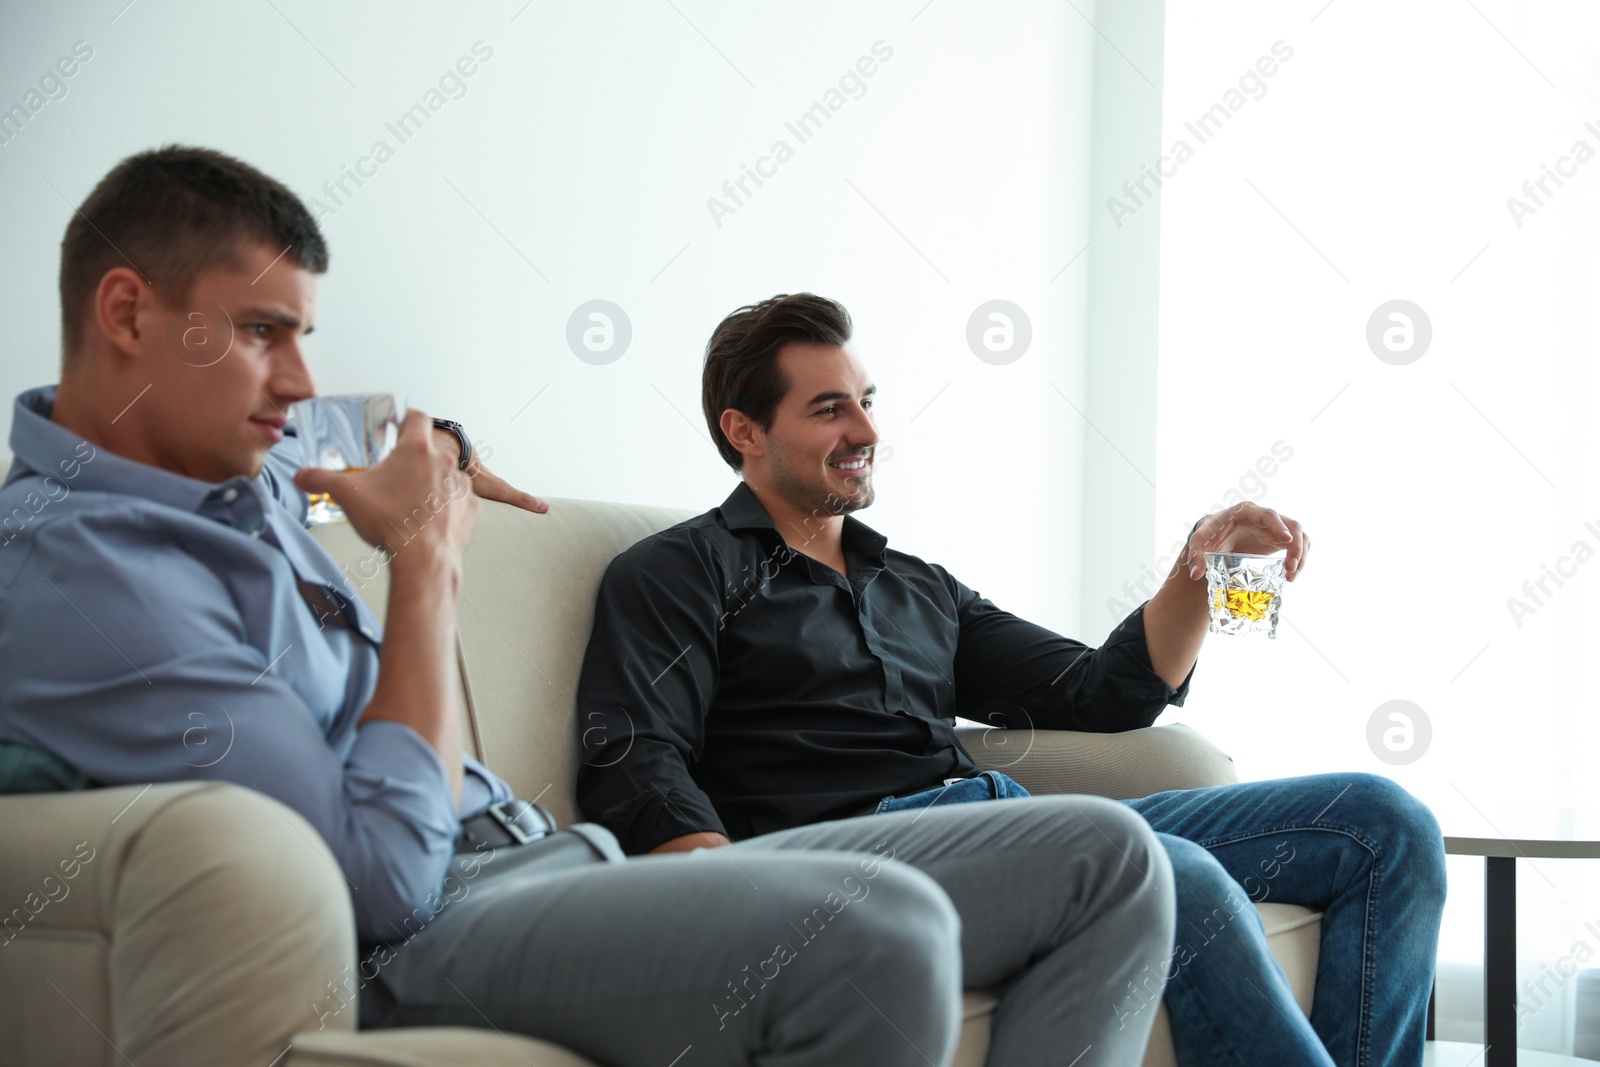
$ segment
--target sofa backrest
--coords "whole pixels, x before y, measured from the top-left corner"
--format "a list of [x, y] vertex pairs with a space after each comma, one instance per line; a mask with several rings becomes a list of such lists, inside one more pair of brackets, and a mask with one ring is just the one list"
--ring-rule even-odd
[[[688, 510], [552, 498], [549, 512], [539, 516], [504, 505], [485, 504], [466, 558], [459, 626], [459, 651], [467, 716], [463, 738], [473, 753], [513, 786], [518, 796], [538, 799], [564, 825], [581, 820], [573, 796], [580, 749], [574, 706], [577, 680], [591, 628], [596, 590], [607, 566], [616, 555], [639, 540], [698, 513]], [[381, 619], [386, 606], [387, 572], [347, 524], [318, 527], [315, 535], [345, 571]]]

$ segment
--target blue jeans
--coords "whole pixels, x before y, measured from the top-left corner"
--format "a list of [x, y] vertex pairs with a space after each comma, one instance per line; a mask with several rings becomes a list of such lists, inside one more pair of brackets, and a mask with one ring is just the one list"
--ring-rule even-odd
[[[1172, 863], [1177, 895], [1177, 937], [1164, 991], [1177, 1059], [1185, 1067], [1244, 1067], [1250, 1065], [1338, 1067], [1418, 1067], [1422, 1061], [1425, 1026], [1446, 889], [1443, 842], [1438, 823], [1427, 808], [1388, 778], [1352, 772], [1161, 793], [1124, 803], [1143, 815], [1157, 832]], [[1250, 903], [1301, 904], [1324, 912], [1314, 1001], [1309, 1022], [1296, 1005], [1282, 971], [1269, 953], [1260, 917]], [[1114, 1010], [1124, 1014], [1142, 1005], [1132, 998]]]
[[986, 771], [975, 777], [948, 780], [947, 784], [909, 795], [884, 797], [871, 813], [875, 814], [989, 800], [1025, 798], [1031, 796], [1025, 788], [1005, 774], [994, 771]]

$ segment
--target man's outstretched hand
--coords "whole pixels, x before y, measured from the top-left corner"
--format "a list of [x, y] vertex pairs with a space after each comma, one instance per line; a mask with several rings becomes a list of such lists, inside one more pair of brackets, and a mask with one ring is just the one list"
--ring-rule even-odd
[[1273, 510], [1250, 502], [1244, 502], [1207, 516], [1200, 522], [1189, 541], [1186, 562], [1190, 579], [1198, 579], [1205, 573], [1205, 552], [1219, 552], [1269, 555], [1286, 549], [1285, 574], [1288, 580], [1293, 581], [1303, 569], [1309, 548], [1309, 538], [1300, 523]]
[[1210, 624], [1206, 592], [1204, 555], [1207, 551], [1270, 555], [1286, 549], [1285, 576], [1291, 581], [1302, 572], [1309, 549], [1309, 539], [1299, 522], [1254, 503], [1244, 502], [1207, 516], [1198, 524], [1163, 585], [1144, 607], [1143, 620], [1147, 647], [1153, 670], [1176, 690], [1192, 670]]
[[[466, 473], [471, 480], [474, 494], [482, 499], [506, 503], [541, 515], [549, 510], [549, 505], [540, 498], [516, 488], [504, 479], [490, 471], [483, 463], [475, 448]], [[448, 442], [445, 449], [459, 455], [459, 444], [454, 435], [444, 430], [436, 429], [435, 433]]]

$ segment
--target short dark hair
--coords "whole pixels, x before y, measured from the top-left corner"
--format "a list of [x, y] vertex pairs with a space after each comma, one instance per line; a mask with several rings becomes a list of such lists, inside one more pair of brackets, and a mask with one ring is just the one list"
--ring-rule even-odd
[[299, 198], [284, 185], [234, 157], [206, 148], [170, 145], [126, 158], [104, 177], [70, 219], [62, 243], [59, 281], [64, 363], [71, 361], [82, 345], [89, 301], [107, 270], [126, 265], [139, 272], [168, 307], [178, 307], [203, 271], [238, 262], [250, 244], [261, 243], [287, 248], [286, 258], [310, 272], [323, 273], [328, 268], [328, 251], [318, 225]]
[[729, 408], [738, 409], [764, 429], [770, 429], [777, 405], [790, 387], [777, 362], [781, 349], [790, 342], [800, 342], [842, 347], [852, 336], [852, 322], [848, 311], [836, 301], [809, 293], [783, 294], [741, 308], [726, 316], [714, 331], [707, 346], [702, 381], [702, 405], [711, 436], [724, 460], [736, 471], [742, 470], [743, 455], [733, 446], [719, 426], [722, 413]]

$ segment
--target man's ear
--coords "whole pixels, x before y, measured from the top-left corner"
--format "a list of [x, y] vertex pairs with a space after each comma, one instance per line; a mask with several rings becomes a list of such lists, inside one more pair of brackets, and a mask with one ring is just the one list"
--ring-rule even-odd
[[152, 289], [138, 272], [128, 267], [115, 267], [103, 275], [93, 296], [92, 320], [99, 332], [113, 348], [127, 355], [136, 355], [153, 340], [142, 335], [150, 327], [141, 321], [155, 297]]
[[748, 457], [764, 455], [765, 449], [765, 434], [754, 420], [738, 409], [728, 408], [722, 414], [719, 421], [720, 428], [727, 439], [742, 456]]

